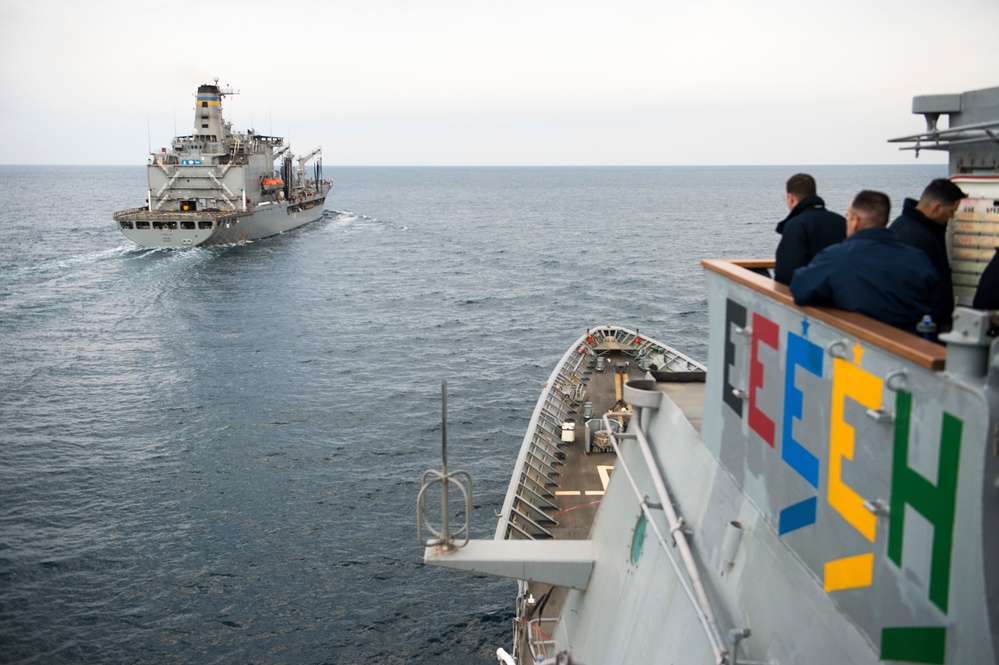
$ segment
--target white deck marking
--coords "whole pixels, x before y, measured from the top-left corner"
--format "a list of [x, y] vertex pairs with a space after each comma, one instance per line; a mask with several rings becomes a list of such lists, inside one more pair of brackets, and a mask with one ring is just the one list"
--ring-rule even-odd
[[555, 491], [555, 496], [578, 496], [582, 495], [589, 496], [603, 496], [609, 481], [610, 472], [615, 467], [612, 465], [597, 465], [597, 470], [604, 490], [587, 490], [583, 491], [575, 490], [559, 490]]
[[601, 481], [604, 490], [606, 490], [609, 480], [610, 471], [614, 469], [614, 465], [598, 465], [597, 468]]

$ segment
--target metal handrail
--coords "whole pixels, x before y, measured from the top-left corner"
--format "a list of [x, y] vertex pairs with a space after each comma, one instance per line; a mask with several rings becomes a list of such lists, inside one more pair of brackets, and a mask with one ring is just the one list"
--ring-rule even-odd
[[[541, 630], [539, 625], [543, 622], [556, 624], [558, 619], [550, 617], [539, 617], [527, 621], [528, 627], [528, 645], [530, 649], [533, 662], [537, 662], [539, 654], [543, 647], [555, 645], [555, 641], [549, 637], [549, 639], [534, 638], [535, 630], [539, 636], [548, 637]], [[547, 648], [542, 655], [547, 659]]]
[[117, 221], [127, 220], [132, 221], [136, 220], [141, 221], [172, 221], [176, 220], [205, 221], [224, 221], [254, 214], [252, 210], [245, 211], [236, 209], [212, 211], [203, 210], [195, 211], [161, 211], [155, 210], [151, 211], [145, 207], [140, 208], [131, 208], [115, 212], [112, 217]]
[[980, 130], [984, 131], [999, 128], [999, 121], [995, 120], [981, 122], [941, 129], [936, 129], [918, 134], [901, 137], [887, 140], [890, 143], [898, 143], [928, 140], [946, 139], [950, 135], [959, 135], [966, 132]]
[[[638, 418], [632, 418], [633, 431], [622, 433], [609, 432], [611, 443], [617, 456], [617, 463], [623, 470], [646, 518], [648, 525], [652, 527], [658, 541], [674, 570], [686, 595], [692, 604], [714, 652], [716, 665], [726, 665], [729, 661], [727, 648], [709, 599], [706, 593], [683, 530], [683, 521], [677, 516], [661, 474]], [[639, 444], [657, 492], [660, 505], [654, 507], [664, 510], [671, 535], [683, 561], [682, 565], [677, 561], [652, 515], [647, 496], [642, 493], [623, 458], [618, 441], [618, 438], [635, 438]], [[610, 431], [610, 416], [633, 415], [629, 412], [609, 412], [603, 415], [604, 426]]]

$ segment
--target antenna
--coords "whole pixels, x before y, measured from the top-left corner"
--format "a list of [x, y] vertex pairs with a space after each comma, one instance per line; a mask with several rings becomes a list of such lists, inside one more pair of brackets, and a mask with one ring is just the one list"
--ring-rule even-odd
[[[442, 471], [445, 476], [447, 475], [447, 384], [446, 380], [442, 380], [441, 393], [442, 443]], [[446, 495], [446, 485], [444, 491]]]
[[[471, 478], [469, 473], [465, 471], [447, 472], [447, 383], [445, 379], [441, 385], [442, 443], [442, 471], [428, 470], [423, 473], [421, 481], [421, 489], [417, 498], [418, 538], [425, 547], [438, 547], [444, 551], [450, 551], [468, 544], [472, 508], [471, 497]], [[465, 522], [462, 528], [452, 533], [449, 526], [449, 513], [448, 490], [450, 484], [455, 485], [461, 492], [465, 501]], [[430, 486], [437, 483], [441, 484], [441, 527], [439, 531], [430, 526], [426, 511], [425, 494]], [[422, 537], [424, 527], [436, 539], [426, 540]], [[457, 480], [455, 476], [465, 476], [467, 487]], [[459, 544], [455, 542], [455, 536], [464, 536], [464, 541]]]

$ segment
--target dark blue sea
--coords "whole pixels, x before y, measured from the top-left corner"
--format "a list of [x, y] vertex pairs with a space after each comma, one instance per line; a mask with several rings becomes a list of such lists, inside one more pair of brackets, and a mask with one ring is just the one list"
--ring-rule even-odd
[[[440, 465], [440, 386], [449, 383], [449, 467], [467, 469], [474, 476], [474, 537], [491, 537], [521, 439], [543, 383], [560, 355], [590, 325], [623, 323], [706, 361], [707, 315], [701, 257], [770, 257], [776, 245], [775, 223], [785, 216], [783, 182], [802, 167], [539, 168], [326, 168], [335, 183], [323, 220], [284, 235], [240, 246], [176, 251], [140, 249], [122, 237], [111, 218], [114, 210], [143, 204], [146, 191], [144, 167], [0, 166], [0, 663], [495, 663], [495, 649], [511, 645], [515, 583], [426, 568], [416, 539], [415, 502], [422, 470]], [[810, 167], [830, 208], [842, 211], [860, 188], [880, 189], [891, 196], [895, 210], [947, 167], [917, 162], [913, 166]]]

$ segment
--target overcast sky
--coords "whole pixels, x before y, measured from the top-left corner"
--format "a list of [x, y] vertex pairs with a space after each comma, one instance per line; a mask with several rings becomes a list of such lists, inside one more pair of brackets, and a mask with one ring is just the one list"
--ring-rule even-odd
[[[960, 92], [999, 85], [999, 0], [829, 0], [657, 0], [653, 1], [479, 0], [270, 0], [147, 2], [143, 0], [0, 0], [0, 164], [145, 164], [148, 152], [192, 131], [196, 86], [218, 79], [241, 92], [222, 105], [235, 128], [285, 136], [299, 153], [322, 144], [326, 165], [705, 165], [910, 163], [915, 158], [885, 140], [923, 130], [923, 118], [910, 114], [913, 95]], [[943, 163], [943, 155], [924, 152], [918, 163]]]

